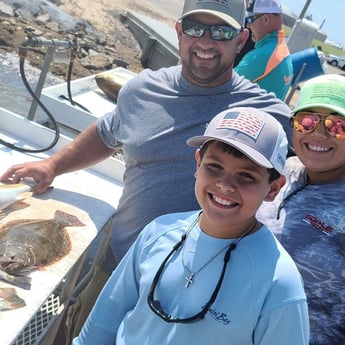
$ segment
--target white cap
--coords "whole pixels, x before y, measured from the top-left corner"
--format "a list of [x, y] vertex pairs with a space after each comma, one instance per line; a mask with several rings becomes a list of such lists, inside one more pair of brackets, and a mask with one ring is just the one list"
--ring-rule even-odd
[[253, 0], [252, 2], [251, 0], [247, 9], [248, 14], [252, 15], [253, 14], [267, 13], [270, 14], [277, 14], [282, 13], [282, 6], [279, 0]]
[[268, 168], [273, 168], [281, 174], [283, 173], [287, 154], [288, 141], [282, 126], [274, 117], [263, 111], [254, 108], [244, 107], [239, 107], [225, 110], [214, 117], [208, 125], [204, 135], [193, 137], [187, 140], [187, 145], [192, 146], [199, 147], [209, 141], [215, 140], [223, 142], [239, 150], [258, 165]]

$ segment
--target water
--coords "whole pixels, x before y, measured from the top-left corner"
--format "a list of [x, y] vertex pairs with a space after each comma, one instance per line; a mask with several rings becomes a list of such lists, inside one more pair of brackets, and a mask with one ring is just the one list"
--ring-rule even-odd
[[[25, 87], [20, 74], [19, 63], [19, 58], [18, 54], [0, 50], [0, 107], [4, 108], [22, 116], [27, 117], [33, 99]], [[41, 70], [32, 66], [27, 62], [25, 62], [24, 67], [25, 75], [32, 89], [35, 90], [37, 81], [38, 82]], [[64, 80], [61, 78], [48, 74], [45, 83], [45, 87], [63, 82]], [[38, 107], [37, 114], [42, 115], [43, 111]]]

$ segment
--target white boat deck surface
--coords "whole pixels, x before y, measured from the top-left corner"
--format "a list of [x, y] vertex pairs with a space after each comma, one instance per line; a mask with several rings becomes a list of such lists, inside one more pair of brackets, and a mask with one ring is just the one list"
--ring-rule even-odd
[[[67, 82], [56, 85], [43, 88], [40, 99], [52, 114], [57, 122], [81, 132], [98, 118], [107, 113], [112, 111], [117, 105], [105, 95], [98, 87], [95, 80], [95, 74], [87, 77], [82, 78], [71, 81], [71, 86], [72, 100], [77, 104], [73, 105], [68, 99]], [[106, 72], [108, 74], [129, 80], [137, 74], [121, 67], [118, 67]], [[77, 105], [78, 103], [89, 111], [87, 111]]]
[[[111, 158], [89, 170], [83, 170], [59, 176], [54, 181], [53, 188], [46, 193], [23, 200], [29, 206], [9, 213], [0, 221], [2, 224], [11, 219], [34, 218], [52, 219], [56, 208], [74, 214], [86, 225], [82, 227], [67, 227], [72, 243], [72, 249], [67, 255], [57, 262], [47, 267], [43, 270], [37, 270], [30, 274], [32, 281], [31, 290], [26, 290], [16, 287], [17, 294], [26, 301], [26, 307], [0, 313], [1, 345], [11, 344], [37, 312], [47, 298], [61, 282], [66, 275], [72, 270], [75, 264], [95, 238], [96, 234], [101, 231], [113, 215], [122, 192], [122, 185], [123, 163], [115, 159]], [[54, 137], [50, 130], [35, 123], [29, 121], [0, 107], [0, 138], [4, 140], [34, 148], [39, 148]], [[61, 137], [57, 146], [45, 153], [33, 154], [24, 154], [0, 145], [0, 175], [11, 165], [27, 161], [38, 160], [44, 158], [70, 141], [67, 137]], [[11, 287], [11, 285], [0, 281], [0, 287]]]

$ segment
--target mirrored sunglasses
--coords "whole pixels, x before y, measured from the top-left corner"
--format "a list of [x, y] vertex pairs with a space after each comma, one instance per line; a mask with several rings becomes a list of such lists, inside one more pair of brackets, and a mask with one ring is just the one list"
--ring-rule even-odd
[[185, 35], [196, 38], [201, 38], [207, 30], [209, 30], [211, 39], [218, 41], [226, 41], [231, 40], [242, 30], [236, 29], [231, 26], [223, 25], [209, 25], [203, 24], [193, 20], [186, 18], [182, 19], [182, 30]]
[[324, 125], [330, 135], [338, 139], [345, 139], [345, 117], [341, 116], [320, 114], [319, 113], [305, 112], [299, 112], [291, 118], [291, 123], [295, 130], [300, 133], [310, 133], [314, 131], [318, 127], [321, 122], [324, 122]]

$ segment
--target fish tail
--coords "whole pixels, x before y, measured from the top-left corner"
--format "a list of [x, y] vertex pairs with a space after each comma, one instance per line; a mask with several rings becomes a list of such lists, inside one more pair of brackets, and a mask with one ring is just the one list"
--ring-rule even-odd
[[54, 220], [59, 223], [64, 225], [65, 226], [85, 226], [85, 224], [80, 221], [77, 217], [73, 215], [60, 210], [57, 210], [54, 215]]
[[17, 295], [15, 289], [11, 288], [0, 288], [0, 311], [4, 311], [17, 309], [26, 306], [26, 304], [24, 300]]
[[28, 290], [30, 290], [31, 286], [31, 278], [26, 276], [18, 276], [12, 275], [4, 271], [0, 270], [0, 279], [18, 287]]
[[26, 305], [25, 301], [21, 299], [17, 296], [14, 297], [16, 297], [20, 300], [17, 302], [8, 301], [6, 300], [0, 301], [0, 312], [1, 312], [18, 309], [19, 308], [25, 307]]
[[6, 208], [17, 201], [25, 199], [33, 195], [31, 190], [32, 188], [30, 185], [22, 183], [17, 183], [19, 184], [4, 184], [0, 185], [0, 209], [4, 209]]

